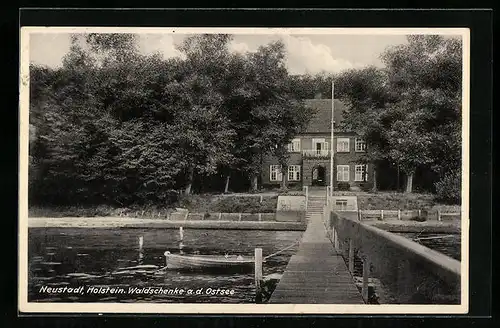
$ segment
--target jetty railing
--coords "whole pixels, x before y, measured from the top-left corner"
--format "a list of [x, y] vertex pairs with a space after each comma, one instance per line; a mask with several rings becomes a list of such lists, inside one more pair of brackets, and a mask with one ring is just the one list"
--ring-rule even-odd
[[362, 295], [365, 302], [369, 302], [368, 284], [370, 277], [377, 278], [380, 282], [380, 287], [385, 295], [380, 303], [413, 304], [460, 304], [460, 291], [461, 281], [460, 262], [443, 254], [403, 237], [363, 223], [359, 221], [357, 211], [345, 212], [330, 211], [325, 205], [324, 217], [328, 234], [335, 247], [345, 258], [350, 271], [354, 275], [356, 253], [362, 262]]

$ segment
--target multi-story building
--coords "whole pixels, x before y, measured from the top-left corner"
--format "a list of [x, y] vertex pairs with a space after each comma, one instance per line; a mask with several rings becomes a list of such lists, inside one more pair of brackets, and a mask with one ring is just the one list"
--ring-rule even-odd
[[[286, 179], [287, 185], [300, 184], [306, 186], [326, 186], [330, 184], [331, 119], [332, 107], [331, 99], [320, 99], [305, 99], [305, 104], [316, 109], [316, 113], [311, 119], [305, 131], [294, 138], [288, 146], [289, 156], [288, 165], [284, 175], [276, 158], [269, 156], [264, 158], [261, 179], [263, 185], [278, 185], [282, 183], [282, 179]], [[338, 187], [340, 183], [349, 183], [351, 189], [355, 190], [364, 185], [370, 184], [373, 174], [373, 165], [361, 163], [361, 158], [366, 149], [366, 142], [352, 131], [343, 131], [339, 128], [345, 106], [341, 101], [335, 99], [334, 124], [334, 188]]]

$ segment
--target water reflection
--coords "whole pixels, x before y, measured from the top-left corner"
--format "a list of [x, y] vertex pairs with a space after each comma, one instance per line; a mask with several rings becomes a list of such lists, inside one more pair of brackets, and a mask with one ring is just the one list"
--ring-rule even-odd
[[[253, 272], [184, 272], [164, 270], [165, 260], [163, 253], [167, 250], [173, 253], [223, 255], [227, 253], [245, 256], [253, 256], [254, 248], [261, 247], [265, 256], [288, 246], [300, 238], [303, 232], [289, 231], [243, 231], [191, 230], [184, 231], [183, 241], [179, 242], [178, 230], [154, 229], [109, 229], [31, 228], [29, 232], [29, 301], [72, 302], [204, 302], [253, 303], [255, 297]], [[151, 287], [167, 289], [178, 288], [197, 290], [202, 288], [205, 293], [198, 295], [131, 294], [127, 290], [134, 287]], [[296, 251], [294, 247], [268, 260], [264, 266], [264, 275], [283, 272], [290, 257]], [[81, 294], [39, 292], [43, 286], [58, 288], [66, 286], [71, 287], [84, 286], [85, 292]], [[122, 288], [128, 292], [121, 294], [88, 292], [89, 287], [105, 287]], [[234, 289], [234, 295], [208, 295], [207, 288], [218, 289]], [[139, 236], [144, 237], [141, 242]]]

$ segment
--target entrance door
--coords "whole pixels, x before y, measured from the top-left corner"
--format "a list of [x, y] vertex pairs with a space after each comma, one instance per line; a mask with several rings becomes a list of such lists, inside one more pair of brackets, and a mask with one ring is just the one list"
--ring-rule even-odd
[[324, 166], [317, 166], [313, 168], [312, 177], [312, 185], [319, 186], [325, 186], [326, 184], [326, 170]]

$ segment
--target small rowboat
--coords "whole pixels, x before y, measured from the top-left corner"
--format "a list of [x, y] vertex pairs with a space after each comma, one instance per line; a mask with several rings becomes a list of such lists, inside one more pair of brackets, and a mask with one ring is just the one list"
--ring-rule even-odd
[[244, 258], [239, 255], [189, 255], [173, 254], [167, 251], [164, 254], [166, 258], [166, 269], [173, 269], [195, 270], [204, 269], [219, 269], [223, 270], [232, 269], [250, 269], [254, 267], [254, 258]]

